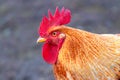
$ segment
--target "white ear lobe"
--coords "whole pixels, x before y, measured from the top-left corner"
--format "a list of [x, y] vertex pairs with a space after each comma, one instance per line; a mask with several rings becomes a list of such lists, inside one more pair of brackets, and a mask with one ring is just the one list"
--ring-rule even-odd
[[60, 35], [59, 33], [59, 38], [62, 39], [60, 38], [65, 38], [65, 34], [61, 33]]

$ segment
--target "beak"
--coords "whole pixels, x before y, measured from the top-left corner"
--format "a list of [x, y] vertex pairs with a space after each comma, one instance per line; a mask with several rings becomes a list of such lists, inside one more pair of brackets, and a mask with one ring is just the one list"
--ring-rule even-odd
[[41, 37], [40, 36], [37, 40], [37, 43], [44, 42], [46, 41], [46, 39]]

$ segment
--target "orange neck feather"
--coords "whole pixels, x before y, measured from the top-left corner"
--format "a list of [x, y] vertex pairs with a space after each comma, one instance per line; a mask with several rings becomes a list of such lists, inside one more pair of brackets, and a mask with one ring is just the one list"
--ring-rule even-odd
[[[112, 47], [107, 44], [111, 44], [111, 43], [108, 38], [108, 40], [103, 40], [105, 39], [101, 36], [97, 34], [92, 33], [81, 30], [76, 29], [67, 27], [62, 27], [57, 29], [60, 30], [62, 32], [66, 34], [66, 38], [62, 46], [62, 47], [59, 52], [58, 59], [58, 64], [60, 63], [66, 70], [69, 69], [69, 71], [73, 71], [77, 74], [75, 75], [81, 76], [79, 75], [86, 77], [86, 80], [88, 76], [91, 75], [91, 80], [95, 80], [94, 79], [94, 75], [98, 76], [104, 74], [104, 76], [115, 77], [114, 72], [111, 68], [111, 66], [115, 60], [119, 58], [120, 55], [114, 54], [115, 50], [115, 48], [113, 45]], [[79, 73], [78, 71], [79, 69]], [[95, 70], [92, 70], [93, 69]], [[92, 78], [93, 76], [93, 79]]]

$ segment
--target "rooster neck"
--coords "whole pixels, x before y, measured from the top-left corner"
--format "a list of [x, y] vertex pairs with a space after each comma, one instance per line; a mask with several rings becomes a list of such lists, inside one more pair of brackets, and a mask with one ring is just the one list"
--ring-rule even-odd
[[[118, 70], [119, 70], [119, 64], [114, 63], [115, 61], [115, 59], [117, 63], [118, 62], [120, 61], [119, 56], [115, 54], [114, 55], [115, 46], [111, 47], [110, 46], [112, 41], [109, 42], [109, 40], [104, 41], [104, 39], [99, 35], [91, 33], [85, 31], [73, 29], [71, 32], [71, 29], [69, 29], [67, 30], [62, 32], [66, 33], [66, 38], [62, 46], [62, 47], [59, 52], [58, 59], [57, 63], [54, 66], [54, 72], [57, 74], [59, 74], [58, 71], [62, 71], [62, 74], [63, 72], [65, 77], [68, 71], [69, 72], [72, 74], [74, 74], [73, 79], [75, 78], [75, 80], [79, 79], [84, 80], [91, 79], [89, 80], [94, 80], [98, 79], [99, 80], [103, 79], [105, 80], [112, 79], [112, 80], [116, 77], [115, 73], [114, 68]], [[105, 44], [108, 43], [110, 44]], [[89, 76], [91, 77], [88, 77]]]
[[[87, 63], [89, 60], [89, 58], [93, 59], [95, 57], [99, 56], [100, 54], [104, 49], [105, 52], [105, 48], [102, 49], [102, 46], [105, 46], [105, 43], [101, 41], [100, 42], [100, 38], [99, 35], [91, 33], [81, 30], [73, 29], [69, 29], [69, 27], [66, 31], [64, 28], [64, 33], [66, 33], [66, 38], [63, 45], [62, 46], [61, 50], [59, 52], [60, 54], [58, 56], [58, 60], [63, 60], [63, 59], [68, 62], [73, 61], [74, 61], [73, 64], [77, 58], [78, 56], [80, 60], [80, 61], [85, 61], [86, 63], [86, 60], [88, 60]], [[83, 63], [85, 63], [83, 62], [81, 62]]]

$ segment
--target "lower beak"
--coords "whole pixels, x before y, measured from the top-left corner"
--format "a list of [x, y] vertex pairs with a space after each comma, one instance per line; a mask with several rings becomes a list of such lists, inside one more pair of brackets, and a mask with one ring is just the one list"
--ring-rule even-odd
[[46, 39], [41, 37], [40, 36], [37, 40], [37, 43], [44, 42], [46, 41]]

